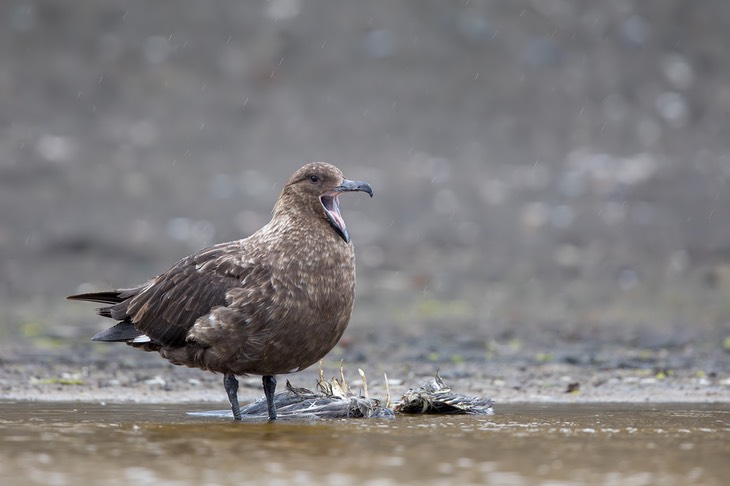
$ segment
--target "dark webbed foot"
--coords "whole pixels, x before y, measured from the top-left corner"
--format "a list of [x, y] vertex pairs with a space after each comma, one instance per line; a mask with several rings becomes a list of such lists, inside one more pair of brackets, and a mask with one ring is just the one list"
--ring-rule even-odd
[[263, 376], [263, 387], [265, 394], [267, 402], [268, 408], [269, 420], [277, 420], [276, 406], [274, 400], [275, 393], [277, 382], [276, 377], [272, 375]]
[[225, 373], [223, 382], [231, 407], [234, 420], [241, 420], [242, 418], [240, 407], [238, 401], [237, 393], [239, 384], [234, 374], [230, 373]]

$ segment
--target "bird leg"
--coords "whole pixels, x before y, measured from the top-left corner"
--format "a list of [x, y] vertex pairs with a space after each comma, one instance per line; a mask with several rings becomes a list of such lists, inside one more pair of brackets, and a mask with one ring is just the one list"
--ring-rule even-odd
[[238, 401], [237, 393], [239, 384], [234, 374], [232, 373], [225, 373], [223, 382], [231, 407], [234, 420], [241, 420], [242, 418], [240, 407]]
[[264, 375], [263, 378], [263, 387], [265, 394], [267, 402], [268, 408], [269, 420], [276, 420], [277, 416], [276, 407], [274, 399], [277, 382], [276, 377], [272, 375]]

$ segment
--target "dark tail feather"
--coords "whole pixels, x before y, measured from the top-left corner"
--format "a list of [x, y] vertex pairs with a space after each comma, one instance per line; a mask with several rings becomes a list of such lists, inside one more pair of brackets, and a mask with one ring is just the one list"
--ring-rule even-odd
[[122, 321], [116, 325], [97, 334], [90, 339], [93, 341], [118, 342], [125, 342], [130, 341], [138, 337], [143, 335], [143, 333], [134, 328], [131, 322], [127, 321]]
[[67, 297], [68, 300], [73, 300], [86, 301], [107, 304], [115, 304], [123, 302], [127, 298], [130, 296], [126, 295], [122, 295], [126, 292], [122, 290], [113, 290], [111, 291], [95, 292], [73, 295]]

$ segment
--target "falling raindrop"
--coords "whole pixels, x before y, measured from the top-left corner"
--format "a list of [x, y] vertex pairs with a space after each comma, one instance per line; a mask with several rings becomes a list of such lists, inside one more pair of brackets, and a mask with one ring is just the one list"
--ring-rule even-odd
[[413, 173], [418, 176], [428, 180], [433, 184], [439, 184], [446, 183], [451, 178], [452, 166], [451, 162], [445, 159], [434, 157], [424, 153], [415, 153], [412, 157], [410, 163], [410, 168]]
[[9, 19], [11, 29], [16, 32], [28, 32], [34, 28], [37, 20], [36, 8], [32, 5], [26, 4], [21, 4], [15, 6], [10, 13]]
[[191, 225], [189, 239], [193, 247], [201, 247], [209, 245], [213, 240], [215, 233], [215, 228], [212, 222], [205, 220], [198, 220]]
[[171, 52], [171, 47], [169, 37], [158, 35], [147, 37], [144, 43], [143, 50], [145, 58], [149, 64], [158, 64], [164, 62]]

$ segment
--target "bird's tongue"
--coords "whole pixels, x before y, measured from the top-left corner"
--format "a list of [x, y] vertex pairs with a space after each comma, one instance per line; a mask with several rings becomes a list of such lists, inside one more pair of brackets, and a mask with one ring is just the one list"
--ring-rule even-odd
[[329, 194], [321, 196], [321, 200], [322, 204], [327, 213], [330, 223], [335, 227], [346, 242], [349, 242], [349, 235], [346, 228], [345, 222], [341, 215], [339, 205], [338, 194]]

